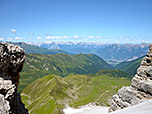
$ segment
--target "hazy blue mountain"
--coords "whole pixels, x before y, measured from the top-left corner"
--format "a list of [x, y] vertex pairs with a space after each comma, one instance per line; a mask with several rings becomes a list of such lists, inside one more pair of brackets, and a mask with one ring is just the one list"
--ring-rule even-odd
[[140, 44], [104, 44], [100, 43], [86, 42], [77, 42], [79, 43], [71, 42], [56, 42], [44, 43], [40, 42], [42, 43], [37, 44], [38, 46], [43, 47], [49, 49], [61, 49], [71, 53], [77, 54], [82, 53], [84, 54], [89, 53], [95, 54], [99, 56], [108, 62], [112, 64], [120, 63], [120, 62], [124, 61], [133, 60], [144, 55], [148, 52], [149, 44], [144, 43]]
[[52, 54], [65, 53], [69, 54], [69, 53], [60, 49], [49, 49], [41, 47], [40, 47], [33, 45], [28, 44], [23, 42], [9, 42], [9, 43], [20, 46], [21, 47], [25, 50], [26, 54], [33, 53], [46, 54]]
[[107, 61], [112, 62], [118, 62], [127, 61], [134, 60], [145, 55], [148, 52], [149, 46], [148, 44], [112, 44], [114, 45], [110, 45], [106, 47], [100, 49], [96, 52], [98, 56], [101, 56], [99, 57], [103, 56], [104, 59], [105, 57]]

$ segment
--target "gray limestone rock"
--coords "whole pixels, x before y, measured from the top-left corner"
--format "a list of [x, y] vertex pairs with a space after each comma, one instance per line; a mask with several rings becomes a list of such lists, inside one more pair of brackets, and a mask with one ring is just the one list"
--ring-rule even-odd
[[20, 79], [19, 71], [20, 73], [23, 67], [23, 64], [25, 60], [25, 53], [23, 49], [18, 46], [13, 45], [5, 43], [0, 42], [0, 114], [28, 114], [28, 110], [26, 109], [25, 109], [24, 105], [21, 100], [20, 96], [21, 95], [17, 93], [18, 83], [19, 85], [19, 77]]
[[151, 109], [152, 104], [152, 100], [146, 100], [146, 101], [133, 106], [127, 107], [129, 108], [123, 108], [125, 109], [115, 111], [111, 113], [108, 114], [152, 114], [152, 107]]
[[137, 74], [132, 79], [131, 86], [127, 87], [123, 87], [119, 90], [118, 91], [117, 95], [114, 95], [112, 99], [111, 109], [110, 107], [109, 112], [116, 111], [114, 110], [122, 109], [126, 107], [141, 103], [142, 102], [148, 99], [152, 99], [152, 45], [150, 45], [149, 51], [147, 55], [142, 59], [140, 67], [137, 70]]

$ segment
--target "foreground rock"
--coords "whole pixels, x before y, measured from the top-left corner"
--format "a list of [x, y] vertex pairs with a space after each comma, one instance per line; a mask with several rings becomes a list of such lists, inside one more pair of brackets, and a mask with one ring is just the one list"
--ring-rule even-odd
[[122, 109], [123, 110], [118, 110], [108, 114], [152, 114], [152, 107], [151, 109], [152, 104], [152, 100], [149, 100], [144, 102], [130, 107]]
[[137, 104], [137, 105], [132, 106], [125, 108], [121, 110], [113, 111], [115, 112], [108, 113], [108, 107], [96, 106], [89, 106], [81, 107], [80, 109], [76, 109], [70, 108], [65, 109], [65, 114], [152, 114], [152, 107], [151, 109], [152, 104], [152, 100], [146, 100], [145, 102]]
[[18, 46], [11, 45], [6, 43], [1, 43], [0, 41], [0, 114], [20, 114], [28, 114], [28, 112], [24, 107], [24, 105], [21, 100], [20, 94], [17, 93], [18, 83], [19, 85], [19, 79], [20, 77], [19, 72], [21, 72], [25, 58], [25, 54], [23, 50], [23, 49]]
[[150, 48], [148, 53], [143, 59], [140, 66], [137, 70], [137, 74], [135, 76], [132, 80], [131, 86], [129, 87], [122, 87], [118, 92], [118, 94], [113, 96], [112, 100], [112, 104], [110, 110], [109, 108], [109, 112], [110, 112], [130, 106], [140, 103], [148, 99], [152, 99], [152, 45], [150, 45]]

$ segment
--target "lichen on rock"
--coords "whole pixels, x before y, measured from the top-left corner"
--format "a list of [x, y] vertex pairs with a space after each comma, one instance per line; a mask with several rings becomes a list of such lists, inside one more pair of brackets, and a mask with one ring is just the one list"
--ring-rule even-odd
[[20, 94], [17, 93], [18, 86], [19, 82], [19, 78], [20, 78], [19, 72], [21, 72], [23, 67], [23, 64], [25, 60], [25, 53], [23, 49], [18, 46], [12, 45], [13, 44], [4, 43], [0, 42], [0, 114], [28, 114], [28, 110], [26, 109], [25, 109], [24, 105], [21, 100]]
[[120, 90], [119, 89], [117, 94], [113, 96], [112, 100], [111, 107], [109, 110], [109, 112], [116, 111], [114, 110], [122, 109], [126, 107], [134, 105], [144, 101], [148, 99], [152, 99], [152, 45], [151, 43], [149, 50], [149, 51], [146, 56], [142, 59], [140, 66], [137, 70], [137, 74], [132, 78], [131, 86], [127, 87], [122, 87]]

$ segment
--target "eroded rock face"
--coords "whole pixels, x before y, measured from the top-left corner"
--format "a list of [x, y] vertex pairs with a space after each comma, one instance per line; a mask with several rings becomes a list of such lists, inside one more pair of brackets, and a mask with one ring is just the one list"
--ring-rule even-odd
[[150, 45], [149, 51], [147, 55], [143, 58], [139, 68], [137, 70], [137, 74], [133, 78], [131, 84], [131, 86], [127, 87], [123, 87], [119, 90], [117, 94], [113, 96], [112, 100], [111, 109], [110, 107], [109, 112], [116, 111], [114, 110], [122, 109], [126, 107], [134, 105], [144, 101], [148, 99], [152, 99], [152, 45]]
[[28, 111], [24, 108], [24, 104], [21, 101], [20, 93], [19, 95], [17, 92], [18, 85], [19, 83], [19, 77], [20, 79], [19, 71], [20, 73], [23, 67], [23, 64], [25, 60], [25, 53], [23, 49], [18, 46], [16, 46], [9, 44], [0, 42], [0, 114], [13, 114], [11, 113], [20, 114], [28, 114]]

